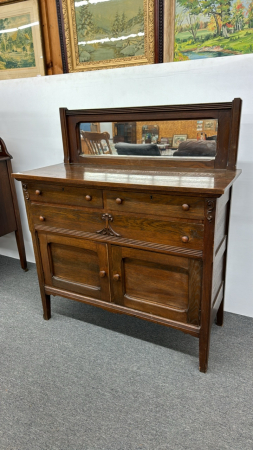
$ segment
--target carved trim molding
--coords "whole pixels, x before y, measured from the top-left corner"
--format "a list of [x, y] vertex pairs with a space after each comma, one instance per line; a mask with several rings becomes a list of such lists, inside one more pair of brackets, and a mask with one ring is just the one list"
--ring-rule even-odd
[[207, 200], [207, 207], [206, 216], [207, 220], [211, 223], [213, 219], [213, 215], [212, 214], [215, 206], [215, 202], [212, 200]]
[[29, 200], [29, 193], [27, 189], [27, 185], [26, 184], [22, 184], [23, 192], [24, 192], [24, 196], [26, 200]]
[[74, 238], [82, 238], [111, 243], [119, 244], [123, 246], [133, 247], [144, 248], [148, 250], [158, 251], [190, 257], [201, 259], [203, 256], [203, 252], [199, 250], [189, 249], [179, 247], [175, 247], [167, 245], [159, 244], [143, 241], [139, 241], [131, 239], [119, 237], [112, 235], [91, 233], [79, 231], [60, 228], [51, 227], [44, 225], [35, 225], [35, 230], [45, 232], [58, 234], [63, 235], [70, 236]]
[[64, 73], [68, 73], [68, 64], [66, 56], [66, 45], [64, 35], [64, 30], [63, 19], [62, 10], [60, 2], [60, 0], [56, 0], [57, 17], [58, 21], [59, 33], [60, 39], [60, 43], [62, 59], [63, 71]]

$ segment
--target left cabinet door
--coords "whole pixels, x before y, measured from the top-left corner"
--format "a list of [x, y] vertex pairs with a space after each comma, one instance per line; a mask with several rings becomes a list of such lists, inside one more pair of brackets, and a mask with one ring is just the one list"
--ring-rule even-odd
[[110, 290], [108, 260], [108, 252], [107, 245], [103, 243], [97, 243], [93, 241], [57, 235], [49, 233], [39, 232], [38, 234], [45, 281], [45, 285], [57, 288], [62, 290], [105, 301], [110, 301]]

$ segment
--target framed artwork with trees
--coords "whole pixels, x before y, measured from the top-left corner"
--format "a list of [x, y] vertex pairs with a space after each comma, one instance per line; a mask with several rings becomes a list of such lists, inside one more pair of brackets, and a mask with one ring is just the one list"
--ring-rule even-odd
[[57, 5], [64, 72], [75, 72], [155, 63], [162, 62], [163, 53], [162, 49], [163, 41], [162, 12], [163, 0], [60, 0], [56, 0]]
[[38, 4], [37, 0], [26, 0], [15, 3], [8, 1], [0, 1], [0, 79], [31, 77], [39, 75], [45, 75], [44, 61], [42, 48]]
[[197, 59], [253, 53], [253, 0], [169, 0], [166, 3], [164, 23], [164, 61], [181, 61]]

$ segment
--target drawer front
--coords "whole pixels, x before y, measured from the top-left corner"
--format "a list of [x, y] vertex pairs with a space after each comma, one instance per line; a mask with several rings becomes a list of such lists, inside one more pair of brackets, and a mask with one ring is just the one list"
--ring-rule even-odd
[[203, 247], [203, 239], [204, 225], [200, 224], [189, 223], [181, 221], [155, 220], [146, 218], [142, 216], [136, 216], [125, 214], [116, 214], [112, 213], [113, 221], [111, 222], [111, 226], [116, 233], [120, 235], [120, 237], [166, 245], [181, 247], [192, 249], [201, 250]]
[[62, 228], [64, 229], [95, 233], [103, 227], [102, 214], [101, 212], [87, 212], [82, 209], [78, 209], [58, 206], [54, 206], [35, 203], [31, 203], [30, 215], [33, 225], [44, 225], [50, 227], [54, 227], [58, 229]]
[[204, 219], [204, 201], [202, 198], [185, 196], [157, 194], [140, 193], [136, 193], [120, 191], [104, 191], [105, 204], [105, 208], [111, 211], [116, 211], [148, 214], [152, 215], [161, 215], [171, 217]]
[[148, 219], [143, 216], [136, 216], [120, 214], [104, 214], [97, 212], [87, 212], [80, 209], [58, 207], [32, 203], [31, 206], [32, 220], [35, 225], [44, 224], [50, 227], [63, 228], [80, 231], [94, 233], [128, 239], [182, 247], [199, 250], [203, 249], [203, 234], [204, 226], [201, 224], [196, 224], [179, 221], [168, 221]]
[[55, 204], [59, 204], [73, 206], [77, 206], [95, 208], [103, 208], [103, 199], [102, 190], [92, 189], [88, 187], [72, 187], [66, 186], [66, 187], [54, 185], [50, 185], [35, 183], [28, 184], [29, 199], [34, 202], [39, 202]]

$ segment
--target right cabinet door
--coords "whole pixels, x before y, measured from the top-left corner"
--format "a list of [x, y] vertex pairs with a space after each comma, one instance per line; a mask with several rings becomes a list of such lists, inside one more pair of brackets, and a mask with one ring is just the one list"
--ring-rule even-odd
[[199, 325], [199, 319], [200, 313], [202, 273], [202, 261], [197, 259], [158, 253], [118, 246], [112, 246], [112, 271], [113, 301], [126, 307], [141, 311], [180, 322]]

